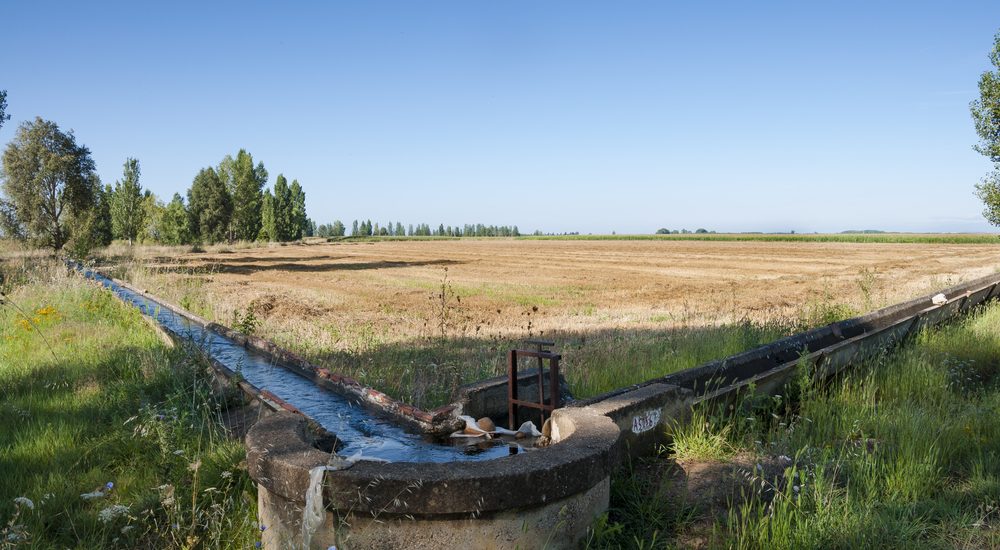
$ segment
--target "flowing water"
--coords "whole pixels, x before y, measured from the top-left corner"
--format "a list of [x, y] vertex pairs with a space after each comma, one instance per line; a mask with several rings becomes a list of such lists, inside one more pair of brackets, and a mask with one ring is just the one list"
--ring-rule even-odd
[[479, 461], [509, 456], [510, 451], [506, 445], [458, 446], [439, 444], [419, 434], [412, 433], [356, 404], [346, 397], [320, 387], [309, 380], [276, 364], [268, 357], [243, 346], [188, 319], [148, 297], [121, 286], [96, 272], [81, 268], [85, 275], [111, 290], [123, 301], [134, 306], [173, 333], [200, 346], [203, 351], [261, 390], [267, 390], [289, 403], [336, 436], [344, 445], [337, 453], [398, 462], [424, 462]]

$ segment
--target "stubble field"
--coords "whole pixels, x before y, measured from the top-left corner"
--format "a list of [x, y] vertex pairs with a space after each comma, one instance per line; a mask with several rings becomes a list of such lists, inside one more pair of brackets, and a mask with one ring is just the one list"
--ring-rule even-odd
[[1000, 247], [991, 244], [649, 240], [565, 240], [467, 239], [321, 242], [267, 247], [219, 246], [198, 253], [186, 248], [111, 248], [102, 259], [115, 274], [213, 320], [270, 338], [314, 360], [425, 407], [446, 402], [459, 384], [502, 373], [505, 350], [524, 338], [541, 336], [555, 341], [564, 355], [565, 372], [576, 396], [592, 395], [737, 352], [803, 328], [832, 321], [993, 272], [1000, 268]]

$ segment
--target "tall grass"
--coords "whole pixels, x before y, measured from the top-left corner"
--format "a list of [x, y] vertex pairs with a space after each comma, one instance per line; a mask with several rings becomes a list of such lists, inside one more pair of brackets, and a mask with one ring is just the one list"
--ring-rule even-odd
[[[1000, 336], [1000, 306], [995, 305], [939, 331], [924, 333], [894, 353], [871, 361], [824, 387], [816, 387], [803, 375], [791, 398], [765, 399], [728, 411], [698, 410], [690, 424], [678, 428], [670, 456], [659, 460], [727, 461], [738, 454], [765, 464], [777, 457], [790, 457], [786, 469], [770, 478], [760, 473], [760, 481], [775, 489], [770, 493], [750, 492], [732, 502], [728, 512], [707, 519], [714, 524], [714, 545], [732, 548], [1000, 548]], [[672, 542], [685, 535], [683, 525], [662, 538]], [[622, 537], [605, 537], [610, 546], [621, 545]], [[597, 528], [607, 532], [613, 517]]]
[[81, 280], [54, 261], [41, 261], [32, 268], [19, 264], [4, 263], [6, 301], [0, 308], [0, 418], [0, 548], [251, 548], [258, 539], [255, 490], [243, 464], [245, 452], [241, 443], [226, 437], [220, 418], [223, 412], [237, 403], [212, 392], [204, 365], [193, 351], [166, 347], [134, 309], [126, 307], [107, 292]]

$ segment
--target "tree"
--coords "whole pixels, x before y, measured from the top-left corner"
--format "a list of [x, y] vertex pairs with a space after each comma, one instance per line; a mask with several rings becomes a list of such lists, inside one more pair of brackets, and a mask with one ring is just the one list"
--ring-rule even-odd
[[144, 226], [145, 217], [144, 200], [141, 186], [139, 182], [140, 170], [138, 161], [133, 158], [128, 158], [123, 165], [123, 179], [115, 182], [115, 186], [110, 198], [110, 205], [113, 233], [114, 237], [127, 240], [131, 246]]
[[339, 220], [335, 220], [330, 230], [330, 236], [344, 236], [345, 232], [345, 227], [343, 223]]
[[281, 242], [292, 240], [295, 235], [293, 217], [292, 195], [286, 179], [283, 174], [279, 174], [274, 185], [274, 220], [276, 231], [274, 239]]
[[261, 227], [258, 239], [265, 241], [275, 241], [280, 240], [278, 237], [278, 230], [276, 220], [278, 214], [275, 202], [275, 197], [271, 194], [270, 190], [265, 190], [263, 196], [261, 211]]
[[981, 141], [973, 148], [993, 162], [995, 169], [976, 185], [976, 194], [985, 203], [984, 215], [989, 223], [1000, 227], [1000, 31], [994, 36], [994, 45], [988, 57], [994, 69], [983, 72], [979, 80], [980, 98], [971, 103], [970, 108], [976, 131]]
[[21, 234], [38, 244], [60, 250], [76, 232], [78, 237], [85, 237], [79, 232], [89, 230], [88, 223], [96, 205], [100, 183], [88, 148], [77, 144], [72, 131], [64, 134], [55, 123], [38, 117], [33, 121], [23, 123], [3, 153], [3, 194]]
[[225, 184], [213, 168], [204, 168], [197, 174], [188, 193], [189, 217], [189, 229], [194, 239], [198, 239], [208, 242], [217, 242], [225, 239], [231, 222], [232, 210], [232, 200], [226, 188]]
[[311, 233], [308, 223], [305, 207], [305, 193], [301, 186], [297, 180], [293, 180], [290, 188], [291, 208], [290, 227], [291, 231], [289, 235], [289, 240], [297, 240]]
[[11, 116], [5, 112], [8, 106], [6, 100], [7, 94], [6, 90], [0, 90], [0, 129], [6, 121], [10, 120]]
[[161, 227], [159, 232], [163, 243], [173, 245], [187, 244], [191, 242], [191, 236], [189, 228], [189, 220], [183, 199], [180, 194], [175, 193], [170, 203], [167, 204], [163, 211], [161, 219]]
[[111, 211], [111, 198], [113, 191], [110, 185], [105, 186], [97, 185], [95, 216], [93, 231], [95, 241], [102, 246], [106, 246], [110, 244], [113, 238], [113, 225]]
[[160, 243], [164, 242], [163, 227], [163, 216], [165, 211], [166, 205], [161, 201], [150, 191], [146, 190], [143, 195], [142, 199], [142, 203], [144, 215], [144, 223], [136, 238], [139, 242], [153, 242]]
[[231, 237], [235, 239], [249, 241], [255, 240], [260, 232], [261, 222], [261, 215], [262, 191], [266, 183], [268, 175], [262, 163], [258, 163], [256, 168], [253, 163], [253, 157], [246, 150], [241, 149], [232, 163], [231, 173], [232, 183], [232, 215], [231, 220], [232, 232]]

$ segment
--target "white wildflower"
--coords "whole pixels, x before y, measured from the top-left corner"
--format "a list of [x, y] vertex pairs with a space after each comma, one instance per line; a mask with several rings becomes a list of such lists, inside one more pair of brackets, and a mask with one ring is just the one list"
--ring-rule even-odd
[[230, 471], [224, 471], [219, 475], [223, 478], [229, 478], [232, 476], [232, 472]]
[[128, 506], [119, 504], [115, 504], [104, 509], [98, 513], [98, 519], [103, 523], [109, 523], [121, 517], [127, 516], [130, 510]]
[[33, 501], [27, 498], [22, 496], [23, 497], [18, 497], [13, 500], [16, 505], [25, 507], [33, 511], [35, 506]]
[[133, 525], [127, 525], [120, 530], [121, 534], [126, 534], [130, 531], [134, 529], [136, 527]]
[[789, 457], [785, 455], [780, 455], [778, 458], [779, 461], [785, 463], [791, 463], [792, 459]]

